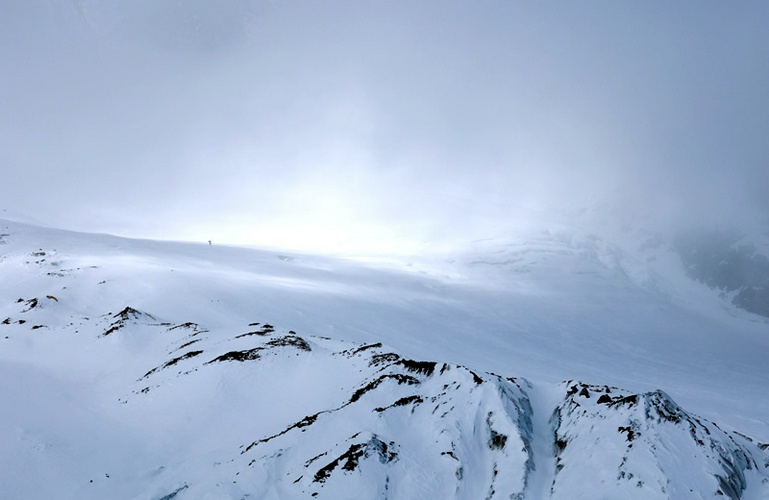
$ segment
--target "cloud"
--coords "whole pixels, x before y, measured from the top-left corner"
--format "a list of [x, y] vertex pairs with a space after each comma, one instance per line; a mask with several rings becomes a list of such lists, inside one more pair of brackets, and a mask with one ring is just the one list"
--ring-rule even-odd
[[0, 7], [0, 58], [7, 71], [1, 82], [0, 160], [6, 180], [0, 187], [0, 196], [8, 206], [56, 225], [137, 236], [198, 239], [341, 250], [410, 248], [505, 234], [537, 214], [546, 219], [601, 203], [625, 218], [664, 227], [711, 223], [735, 225], [767, 221], [769, 103], [763, 96], [769, 85], [769, 37], [763, 25], [769, 10], [764, 4], [720, 5], [569, 5], [486, 2], [471, 5], [460, 2], [326, 2], [176, 1], [94, 2], [86, 0], [32, 1]]

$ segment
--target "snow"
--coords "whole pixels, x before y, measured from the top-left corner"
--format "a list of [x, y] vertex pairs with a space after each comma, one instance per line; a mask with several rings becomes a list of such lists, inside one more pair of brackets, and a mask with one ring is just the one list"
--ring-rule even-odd
[[555, 479], [556, 467], [556, 456], [553, 442], [555, 435], [555, 429], [553, 423], [554, 410], [562, 397], [562, 393], [557, 386], [541, 384], [535, 390], [529, 391], [529, 398], [532, 406], [533, 442], [532, 448], [534, 468], [528, 479], [526, 491], [529, 498], [548, 498], [551, 493], [551, 489]]
[[[4, 403], [0, 423], [0, 489], [11, 498], [242, 498], [301, 498], [316, 492], [320, 498], [550, 498], [592, 498], [604, 487], [608, 498], [688, 498], [684, 485], [707, 498], [716, 494], [726, 457], [751, 456], [756, 466], [744, 472], [744, 498], [766, 498], [768, 457], [759, 444], [769, 442], [769, 363], [769, 329], [766, 319], [737, 309], [713, 291], [686, 278], [670, 247], [644, 236], [612, 240], [566, 228], [512, 235], [509, 240], [477, 242], [462, 253], [377, 261], [352, 260], [192, 243], [170, 243], [74, 233], [9, 221], [0, 222], [0, 397]], [[686, 428], [637, 415], [641, 407], [610, 406], [567, 393], [566, 379], [619, 388], [616, 393], [654, 395], [660, 388], [686, 418], [696, 415], [698, 437], [711, 432], [712, 448], [699, 446]], [[564, 416], [571, 401], [589, 412], [573, 415], [558, 426], [552, 415], [557, 407]], [[628, 422], [638, 422], [642, 438], [627, 454]], [[398, 359], [434, 361], [434, 373], [420, 371]], [[643, 488], [616, 479], [621, 468], [644, 480]], [[556, 431], [573, 439], [560, 454], [555, 443]], [[384, 376], [379, 383], [351, 402], [354, 394]]]

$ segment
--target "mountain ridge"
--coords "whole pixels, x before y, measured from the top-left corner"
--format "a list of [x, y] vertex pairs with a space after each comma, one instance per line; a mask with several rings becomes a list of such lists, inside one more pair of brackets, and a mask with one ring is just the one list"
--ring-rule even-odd
[[[643, 288], [586, 250], [571, 252], [551, 241], [520, 243], [516, 260], [499, 253], [503, 266], [475, 263], [386, 269], [349, 261], [194, 245], [165, 244], [68, 233], [5, 222], [0, 250], [0, 333], [3, 343], [0, 365], [9, 376], [1, 391], [13, 409], [4, 422], [5, 490], [29, 498], [56, 491], [61, 498], [183, 498], [218, 497], [303, 498], [312, 495], [331, 498], [428, 498], [440, 491], [445, 498], [548, 498], [590, 498], [598, 491], [636, 498], [685, 498], [684, 486], [702, 497], [759, 498], [766, 493], [768, 459], [763, 436], [737, 424], [762, 417], [762, 393], [736, 377], [715, 380], [706, 392], [710, 401], [691, 414], [659, 389], [681, 388], [719, 372], [721, 364], [703, 365], [714, 352], [747, 362], [744, 371], [760, 380], [760, 342], [725, 350], [713, 326], [677, 372], [666, 363], [678, 357], [652, 348], [658, 336], [642, 337], [624, 323], [653, 313], [665, 315], [644, 325], [705, 325], [692, 311], [664, 301], [665, 295]], [[755, 324], [725, 314], [739, 327], [730, 338], [753, 339]], [[684, 473], [670, 464], [694, 453], [703, 470]], [[593, 321], [594, 335], [585, 319], [608, 305], [622, 309]], [[616, 389], [621, 366], [633, 369], [624, 377], [635, 382], [629, 390]], [[47, 481], [29, 482], [29, 471], [53, 470]], [[645, 375], [661, 368], [670, 384], [656, 384]], [[619, 352], [631, 357], [603, 366], [594, 364]], [[623, 336], [604, 335], [612, 325], [628, 328]], [[573, 372], [582, 382], [554, 380], [564, 372]], [[680, 375], [701, 366], [710, 367], [690, 380]], [[738, 420], [727, 410], [733, 401], [741, 402]], [[695, 415], [708, 408], [722, 423]], [[592, 458], [601, 466], [591, 472], [583, 466]], [[589, 349], [599, 351], [591, 358], [579, 359]], [[526, 277], [506, 285], [509, 276]], [[670, 345], [693, 339], [685, 335]]]

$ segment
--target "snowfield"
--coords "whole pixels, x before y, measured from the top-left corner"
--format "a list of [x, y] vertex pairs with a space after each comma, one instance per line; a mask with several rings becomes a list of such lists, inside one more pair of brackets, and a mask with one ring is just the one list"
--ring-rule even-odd
[[4, 498], [197, 499], [201, 498], [456, 499], [769, 499], [769, 324], [765, 318], [740, 309], [710, 288], [687, 277], [673, 246], [638, 232], [610, 241], [569, 228], [512, 235], [508, 241], [479, 241], [460, 254], [374, 262], [272, 252], [204, 244], [156, 242], [69, 232], [0, 220], [0, 496]]

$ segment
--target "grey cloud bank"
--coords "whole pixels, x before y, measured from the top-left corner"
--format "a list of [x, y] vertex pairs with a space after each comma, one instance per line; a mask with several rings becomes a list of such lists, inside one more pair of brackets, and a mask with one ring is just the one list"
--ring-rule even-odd
[[763, 3], [632, 3], [404, 2], [325, 2], [101, 1], [18, 2], [0, 7], [2, 78], [0, 82], [0, 160], [4, 180], [0, 186], [2, 204], [54, 225], [137, 236], [192, 239], [325, 250], [386, 250], [501, 235], [534, 217], [556, 217], [595, 205], [608, 206], [616, 216], [660, 226], [704, 224], [739, 227], [769, 221], [769, 100], [765, 96], [769, 83], [769, 6]]

